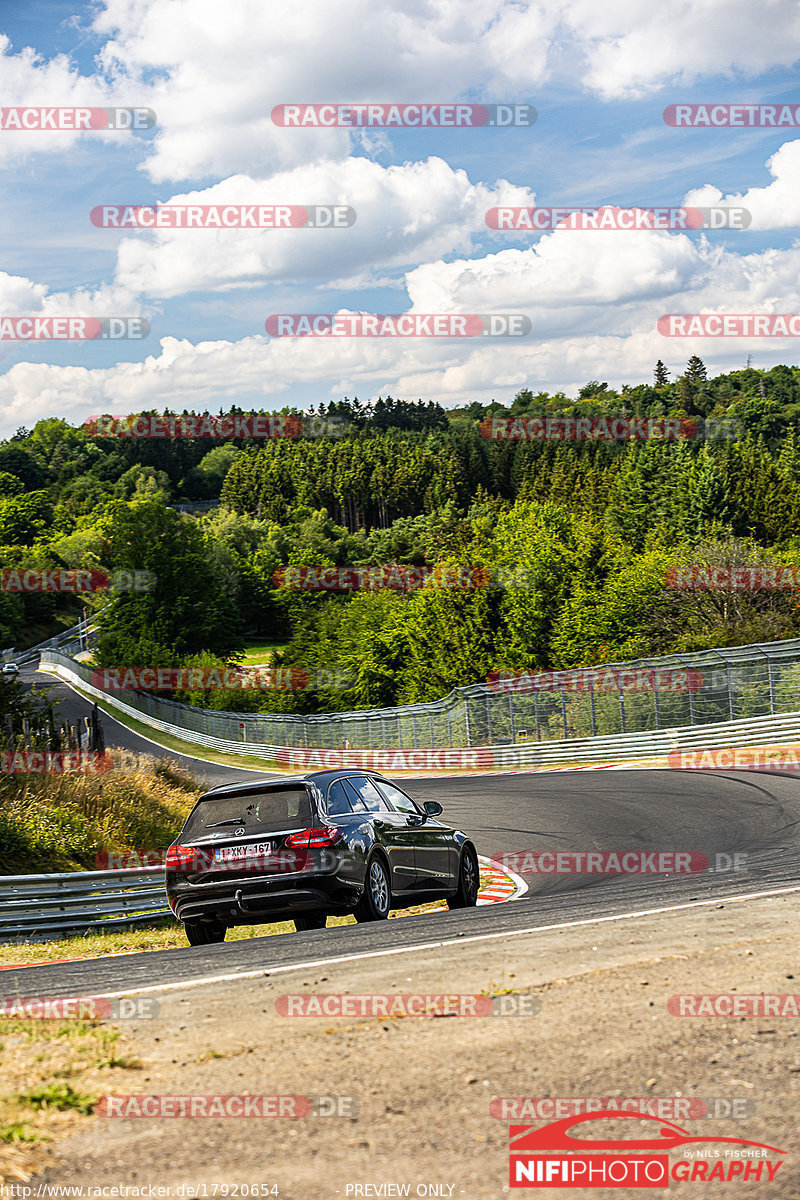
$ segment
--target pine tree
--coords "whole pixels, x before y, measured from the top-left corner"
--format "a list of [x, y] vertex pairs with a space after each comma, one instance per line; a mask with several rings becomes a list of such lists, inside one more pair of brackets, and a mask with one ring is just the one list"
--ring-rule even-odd
[[690, 380], [706, 381], [707, 377], [707, 371], [704, 363], [698, 356], [694, 355], [689, 358], [686, 368], [685, 377]]
[[736, 505], [724, 473], [709, 446], [705, 445], [698, 456], [689, 480], [689, 494], [685, 517], [685, 533], [694, 541], [708, 534], [711, 525], [730, 529], [735, 519]]
[[659, 359], [656, 364], [654, 371], [655, 383], [655, 387], [661, 387], [668, 384], [670, 371], [664, 366], [663, 362]]

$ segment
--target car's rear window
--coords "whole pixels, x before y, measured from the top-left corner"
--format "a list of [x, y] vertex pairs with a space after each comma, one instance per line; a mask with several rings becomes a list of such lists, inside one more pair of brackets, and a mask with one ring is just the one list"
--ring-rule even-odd
[[[309, 793], [304, 787], [293, 787], [248, 794], [213, 796], [201, 799], [187, 821], [183, 834], [183, 838], [215, 833], [230, 832], [231, 836], [278, 832], [284, 830], [306, 828], [314, 824]], [[236, 829], [244, 829], [244, 834], [235, 834]]]

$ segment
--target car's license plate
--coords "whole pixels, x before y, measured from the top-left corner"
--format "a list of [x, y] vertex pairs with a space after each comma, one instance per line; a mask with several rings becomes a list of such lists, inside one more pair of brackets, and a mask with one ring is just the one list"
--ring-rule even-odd
[[216, 862], [236, 862], [256, 857], [263, 857], [271, 854], [274, 849], [274, 843], [269, 842], [265, 843], [259, 843], [242, 846], [226, 847], [219, 847], [214, 849], [214, 858]]

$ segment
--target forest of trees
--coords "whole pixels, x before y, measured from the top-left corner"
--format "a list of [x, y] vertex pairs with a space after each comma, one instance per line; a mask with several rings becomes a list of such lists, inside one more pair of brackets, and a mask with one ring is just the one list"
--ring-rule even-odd
[[[285, 642], [284, 665], [342, 671], [351, 684], [336, 692], [199, 693], [182, 698], [219, 708], [338, 709], [430, 699], [503, 668], [556, 668], [797, 635], [798, 615], [795, 591], [677, 592], [664, 583], [669, 567], [683, 562], [800, 564], [800, 368], [782, 365], [765, 372], [749, 368], [708, 380], [703, 362], [693, 358], [676, 381], [659, 362], [652, 383], [616, 391], [597, 379], [585, 384], [576, 400], [523, 388], [510, 406], [478, 402], [447, 412], [436, 404], [382, 399], [368, 406], [346, 399], [306, 413], [301, 437], [263, 442], [95, 437], [58, 419], [48, 419], [0, 444], [0, 565], [150, 569], [159, 581], [153, 593], [95, 597], [87, 602], [103, 610], [98, 662], [106, 667], [236, 662], [248, 635]], [[525, 577], [526, 585], [459, 590], [426, 587], [409, 594], [385, 591], [317, 593], [276, 588], [276, 571], [287, 565], [375, 565], [383, 563], [481, 566], [495, 578]], [[671, 417], [689, 431], [711, 419], [722, 436], [638, 441], [533, 441], [486, 438], [487, 417]], [[0, 592], [1, 645], [27, 645], [79, 611], [75, 597]], [[221, 503], [206, 515], [185, 516], [170, 506], [201, 500]]]

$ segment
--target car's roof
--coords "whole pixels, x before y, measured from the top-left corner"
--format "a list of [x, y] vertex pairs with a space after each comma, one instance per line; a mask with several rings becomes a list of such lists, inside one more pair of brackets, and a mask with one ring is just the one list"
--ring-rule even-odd
[[201, 799], [212, 795], [217, 796], [249, 794], [267, 789], [272, 790], [308, 783], [312, 783], [323, 789], [332, 781], [340, 777], [347, 777], [357, 774], [366, 775], [380, 779], [386, 778], [379, 772], [362, 768], [339, 768], [313, 772], [298, 776], [271, 777], [250, 781], [240, 781], [229, 784], [222, 784], [208, 790]]

